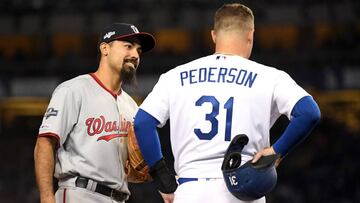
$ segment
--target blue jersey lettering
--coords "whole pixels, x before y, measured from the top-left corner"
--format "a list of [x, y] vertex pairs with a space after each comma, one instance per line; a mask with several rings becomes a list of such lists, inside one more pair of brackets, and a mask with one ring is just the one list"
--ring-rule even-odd
[[251, 88], [253, 85], [257, 77], [257, 73], [252, 72], [245, 69], [230, 68], [220, 67], [201, 67], [203, 68], [193, 69], [189, 70], [180, 72], [180, 81], [182, 86], [188, 85], [192, 85], [198, 83], [202, 83], [206, 82], [213, 83], [217, 82], [218, 83], [233, 83], [239, 85], [245, 86]]

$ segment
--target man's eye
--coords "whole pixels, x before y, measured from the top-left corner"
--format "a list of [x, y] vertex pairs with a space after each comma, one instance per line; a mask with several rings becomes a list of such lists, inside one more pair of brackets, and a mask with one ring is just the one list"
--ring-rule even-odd
[[140, 48], [136, 50], [138, 51], [137, 52], [140, 54], [142, 54], [142, 49]]

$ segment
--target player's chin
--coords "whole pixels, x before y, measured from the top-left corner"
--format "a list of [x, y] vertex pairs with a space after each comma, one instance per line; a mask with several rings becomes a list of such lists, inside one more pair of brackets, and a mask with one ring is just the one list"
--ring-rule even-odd
[[137, 84], [136, 75], [136, 70], [134, 66], [130, 66], [124, 65], [120, 73], [120, 77], [123, 84], [134, 86], [138, 85]]

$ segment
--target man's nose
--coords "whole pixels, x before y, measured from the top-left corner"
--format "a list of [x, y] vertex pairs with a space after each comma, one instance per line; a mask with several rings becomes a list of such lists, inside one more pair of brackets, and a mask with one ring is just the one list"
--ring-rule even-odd
[[139, 54], [138, 50], [134, 48], [134, 49], [131, 50], [131, 56], [135, 58], [139, 58]]

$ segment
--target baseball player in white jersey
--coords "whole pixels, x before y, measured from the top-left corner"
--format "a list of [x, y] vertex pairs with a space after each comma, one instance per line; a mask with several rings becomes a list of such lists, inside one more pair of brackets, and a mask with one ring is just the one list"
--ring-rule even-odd
[[[158, 188], [165, 202], [188, 203], [195, 203], [202, 202], [211, 203], [215, 202], [228, 203], [243, 202], [230, 194], [226, 187], [221, 169], [221, 165], [227, 148], [232, 138], [239, 134], [246, 134], [249, 138], [249, 142], [242, 151], [242, 164], [252, 159], [254, 163], [262, 156], [274, 154], [280, 154], [282, 158], [311, 131], [320, 118], [320, 112], [317, 105], [310, 95], [302, 88], [286, 73], [280, 70], [257, 63], [248, 59], [252, 50], [254, 27], [254, 18], [251, 10], [242, 4], [226, 4], [216, 12], [214, 29], [212, 33], [213, 40], [216, 45], [214, 54], [200, 58], [170, 70], [162, 75], [153, 89], [142, 104], [135, 118], [135, 130], [141, 151], [150, 167]], [[169, 190], [164, 189], [164, 185], [174, 185], [174, 178], [167, 170], [161, 151], [156, 128], [164, 125], [170, 118], [170, 137], [172, 150], [175, 160], [174, 165], [179, 186]], [[273, 124], [282, 114], [291, 119], [289, 125], [279, 139], [270, 147], [269, 131]], [[266, 202], [264, 197], [253, 202]]]
[[[136, 70], [139, 63], [139, 57], [141, 53], [151, 50], [155, 44], [153, 36], [148, 33], [141, 32], [133, 25], [122, 23], [114, 23], [104, 29], [100, 36], [98, 47], [101, 55], [99, 66], [96, 72], [80, 76], [64, 82], [57, 87], [54, 91], [41, 125], [34, 153], [36, 178], [40, 193], [40, 203], [75, 203], [84, 202], [88, 203], [111, 202], [124, 202], [130, 195], [124, 170], [124, 166], [127, 159], [127, 135], [138, 107], [136, 103], [122, 88], [122, 84], [127, 83], [132, 84], [135, 80]], [[54, 195], [53, 189], [53, 176], [58, 179], [58, 189]]]

